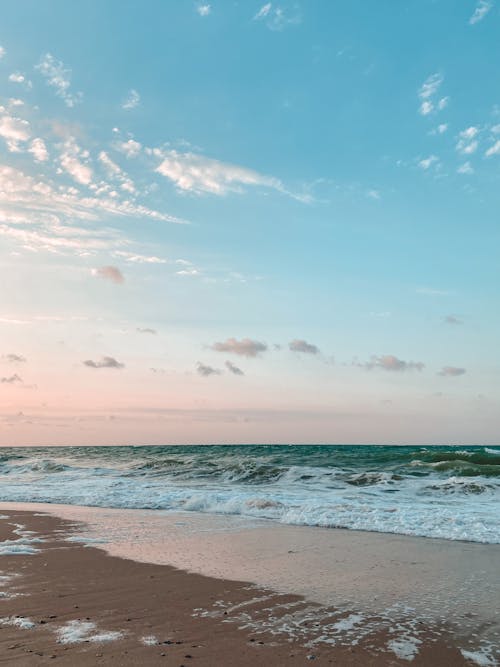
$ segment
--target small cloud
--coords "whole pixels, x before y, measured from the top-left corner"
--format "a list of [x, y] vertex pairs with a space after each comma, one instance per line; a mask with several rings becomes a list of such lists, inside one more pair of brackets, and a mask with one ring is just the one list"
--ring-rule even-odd
[[108, 356], [103, 356], [100, 361], [86, 360], [82, 362], [85, 366], [96, 369], [105, 368], [120, 369], [124, 368], [124, 364], [119, 362], [115, 358]]
[[126, 99], [122, 105], [122, 109], [127, 110], [131, 110], [137, 107], [140, 103], [140, 98], [141, 100], [139, 93], [135, 89], [131, 89], [128, 94]]
[[216, 342], [211, 346], [213, 350], [228, 353], [233, 353], [241, 356], [250, 357], [256, 357], [261, 353], [266, 351], [268, 348], [267, 344], [247, 338], [239, 340], [233, 338], [229, 338], [224, 342]]
[[71, 108], [81, 101], [83, 96], [81, 92], [73, 93], [70, 91], [71, 83], [71, 70], [67, 68], [64, 64], [49, 53], [47, 53], [41, 59], [39, 64], [35, 68], [39, 71], [46, 80], [48, 85], [55, 89], [56, 95], [62, 99], [66, 105]]
[[449, 291], [434, 288], [426, 287], [420, 287], [415, 290], [417, 294], [420, 294], [432, 296], [445, 296], [449, 295]]
[[449, 101], [449, 97], [443, 97], [436, 101], [435, 97], [443, 81], [443, 76], [439, 73], [434, 73], [426, 79], [418, 91], [418, 96], [421, 101], [419, 112], [420, 114], [425, 116], [430, 114], [437, 109], [437, 110], [441, 110], [445, 108]]
[[44, 141], [40, 138], [35, 138], [31, 143], [29, 151], [33, 156], [36, 162], [44, 162], [48, 160], [49, 155]]
[[485, 16], [489, 13], [493, 6], [493, 2], [489, 0], [479, 0], [476, 7], [474, 12], [469, 20], [469, 24], [473, 25], [483, 20]]
[[466, 369], [464, 368], [448, 366], [444, 366], [438, 374], [438, 375], [442, 376], [453, 377], [464, 375], [466, 373]]
[[437, 156], [436, 155], [432, 155], [428, 157], [423, 159], [418, 162], [418, 166], [425, 171], [429, 169], [432, 165], [437, 163], [439, 161]]
[[450, 314], [444, 317], [444, 322], [447, 324], [456, 325], [460, 325], [464, 322], [455, 316]]
[[8, 377], [1, 377], [0, 379], [0, 383], [3, 384], [8, 384], [23, 383], [23, 381], [21, 377], [17, 374], [14, 374]]
[[425, 366], [425, 364], [421, 362], [405, 361], [400, 359], [393, 355], [384, 355], [380, 356], [372, 356], [370, 361], [363, 364], [356, 364], [369, 370], [378, 368], [383, 370], [395, 372], [401, 372], [415, 370], [422, 371]]
[[207, 377], [213, 375], [220, 375], [221, 371], [210, 366], [202, 364], [203, 363], [199, 362], [197, 364], [197, 373], [203, 377]]
[[372, 199], [376, 200], [380, 200], [381, 199], [381, 195], [379, 191], [374, 189], [372, 189], [367, 191], [367, 196]]
[[116, 267], [112, 266], [102, 266], [104, 267], [95, 268], [91, 270], [92, 275], [99, 278], [110, 281], [116, 284], [123, 284], [125, 279], [123, 275], [120, 270]]
[[118, 151], [124, 154], [128, 158], [134, 158], [139, 154], [142, 149], [142, 145], [138, 142], [130, 138], [129, 140], [116, 144], [115, 147]]
[[470, 175], [474, 173], [474, 169], [469, 161], [467, 161], [461, 165], [457, 168], [457, 173], [464, 175]]
[[263, 21], [270, 30], [276, 31], [280, 31], [291, 25], [297, 25], [301, 23], [301, 16], [295, 8], [294, 13], [287, 12], [280, 6], [274, 5], [270, 2], [263, 5], [253, 17], [253, 21]]
[[4, 47], [0, 45], [0, 59], [1, 59], [5, 56], [6, 52], [5, 48]]
[[208, 4], [197, 4], [196, 9], [197, 13], [202, 17], [204, 17], [208, 16], [211, 12], [211, 5], [207, 3]]
[[310, 354], [316, 355], [320, 352], [319, 348], [315, 345], [308, 343], [304, 340], [300, 339], [295, 339], [289, 343], [289, 349], [294, 352]]
[[460, 132], [458, 137], [458, 141], [456, 145], [456, 150], [460, 153], [466, 155], [474, 153], [477, 149], [479, 144], [477, 138], [476, 138], [479, 132], [479, 127], [471, 126]]
[[143, 328], [137, 327], [136, 330], [139, 333], [156, 335], [157, 333], [158, 332], [154, 329], [150, 328]]
[[234, 364], [230, 361], [226, 361], [225, 364], [226, 367], [232, 374], [240, 376], [244, 376], [245, 374], [242, 369], [241, 369]]
[[5, 361], [9, 363], [25, 363], [27, 360], [24, 356], [12, 353], [8, 353], [10, 354], [3, 355], [2, 358]]
[[9, 82], [14, 83], [22, 84], [26, 87], [28, 88], [32, 88], [32, 82], [28, 79], [27, 79], [25, 75], [19, 72], [14, 72], [10, 74], [8, 78]]
[[499, 155], [500, 153], [500, 140], [497, 140], [485, 153], [486, 157], [489, 157], [495, 155]]

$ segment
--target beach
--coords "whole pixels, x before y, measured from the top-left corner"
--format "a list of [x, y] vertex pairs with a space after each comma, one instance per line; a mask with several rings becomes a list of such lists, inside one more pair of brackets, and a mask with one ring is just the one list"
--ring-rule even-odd
[[495, 665], [498, 658], [498, 546], [383, 535], [374, 533], [286, 526], [231, 517], [213, 518], [201, 515], [59, 506], [1, 503], [1, 534], [0, 663], [28, 665], [57, 661], [61, 664], [178, 665], [282, 665], [308, 664], [367, 665]]

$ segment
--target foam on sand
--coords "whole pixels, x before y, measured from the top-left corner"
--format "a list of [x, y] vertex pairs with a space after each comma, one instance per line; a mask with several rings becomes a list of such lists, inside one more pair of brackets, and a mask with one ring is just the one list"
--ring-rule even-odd
[[7, 626], [11, 626], [19, 628], [19, 629], [28, 630], [32, 629], [36, 627], [36, 625], [31, 619], [23, 617], [12, 617], [8, 617], [0, 618], [0, 625]]
[[124, 632], [120, 631], [98, 631], [96, 623], [90, 621], [72, 620], [57, 629], [56, 634], [58, 643], [67, 644], [83, 642], [91, 642], [98, 643], [118, 640], [124, 636]]

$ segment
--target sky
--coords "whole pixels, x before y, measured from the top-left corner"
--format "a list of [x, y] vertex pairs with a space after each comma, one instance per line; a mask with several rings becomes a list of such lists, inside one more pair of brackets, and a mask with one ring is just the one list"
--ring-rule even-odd
[[488, 0], [279, 1], [227, 0], [167, 2], [22, 0], [3, 5], [0, 29], [0, 445], [248, 443], [498, 444], [500, 428], [499, 188], [500, 182], [500, 3]]

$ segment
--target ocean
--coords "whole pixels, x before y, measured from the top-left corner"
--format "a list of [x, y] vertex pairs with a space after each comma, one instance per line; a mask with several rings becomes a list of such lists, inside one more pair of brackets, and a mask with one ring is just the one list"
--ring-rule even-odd
[[55, 503], [96, 507], [171, 510], [256, 517], [287, 524], [353, 529], [496, 544], [500, 543], [500, 447], [328, 446], [256, 445], [208, 446], [163, 446], [4, 448], [0, 450], [0, 501]]

